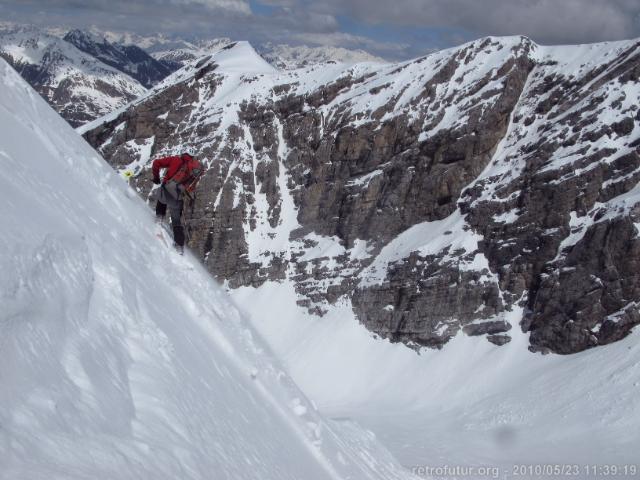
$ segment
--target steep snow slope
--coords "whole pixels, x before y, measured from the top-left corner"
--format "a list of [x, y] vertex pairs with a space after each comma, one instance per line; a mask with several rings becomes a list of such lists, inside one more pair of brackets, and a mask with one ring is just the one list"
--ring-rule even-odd
[[5, 62], [0, 60], [0, 122], [1, 193], [0, 218], [3, 227], [0, 239], [0, 342], [3, 359], [0, 368], [0, 479], [142, 478], [191, 479], [331, 479], [408, 478], [370, 435], [351, 423], [326, 422], [290, 380], [228, 299], [191, 257], [177, 257], [156, 238], [148, 209], [111, 169]]
[[[500, 348], [468, 336], [458, 336], [440, 350], [423, 349], [419, 355], [403, 346], [374, 337], [354, 317], [349, 302], [341, 302], [320, 319], [295, 304], [298, 298], [292, 283], [270, 283], [258, 288], [245, 287], [231, 291], [233, 297], [283, 359], [293, 377], [309, 397], [331, 416], [354, 419], [371, 429], [405, 466], [492, 466], [511, 479], [514, 464], [580, 464], [580, 478], [590, 478], [584, 466], [594, 464], [637, 464], [640, 445], [640, 402], [640, 335], [637, 331], [621, 342], [570, 356], [533, 355], [527, 351], [528, 334], [513, 332], [513, 341]], [[276, 312], [269, 312], [272, 304], [280, 305]], [[517, 309], [512, 314], [514, 319], [522, 313]]]
[[78, 49], [70, 43], [31, 27], [18, 27], [0, 32], [0, 55], [6, 60], [73, 126], [77, 126], [104, 115], [134, 99], [147, 91], [140, 83], [122, 72], [105, 64]]
[[240, 41], [225, 46], [211, 56], [211, 62], [215, 63], [217, 71], [221, 73], [265, 74], [274, 74], [278, 71], [260, 56], [249, 42], [244, 41]]

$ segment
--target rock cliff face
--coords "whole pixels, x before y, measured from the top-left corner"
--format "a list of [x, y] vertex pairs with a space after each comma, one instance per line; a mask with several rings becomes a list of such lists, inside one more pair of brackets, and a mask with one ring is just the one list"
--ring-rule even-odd
[[[570, 353], [618, 340], [640, 322], [640, 243], [640, 127], [640, 43], [635, 41], [572, 47], [541, 47], [522, 37], [484, 39], [398, 65], [318, 65], [289, 72], [275, 72], [246, 43], [235, 44], [168, 77], [152, 95], [84, 131], [85, 138], [117, 168], [135, 170], [135, 185], [144, 196], [150, 192], [149, 160], [188, 145], [198, 149], [208, 168], [193, 208], [186, 213], [191, 247], [214, 274], [234, 287], [286, 281], [295, 283], [298, 305], [322, 316], [337, 302], [350, 302], [358, 319], [376, 334], [416, 347], [440, 347], [457, 334], [480, 336], [499, 346], [509, 342], [512, 329], [530, 332], [530, 350]], [[515, 321], [512, 313], [521, 309], [525, 313]]]

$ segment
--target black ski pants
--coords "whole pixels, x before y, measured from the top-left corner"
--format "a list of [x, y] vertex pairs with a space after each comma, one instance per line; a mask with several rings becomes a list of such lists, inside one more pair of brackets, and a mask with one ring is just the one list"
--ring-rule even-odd
[[156, 206], [156, 216], [160, 218], [164, 218], [168, 208], [169, 210], [175, 243], [180, 246], [184, 246], [185, 241], [184, 228], [182, 221], [183, 203], [182, 193], [175, 183], [169, 182], [170, 183], [161, 185]]

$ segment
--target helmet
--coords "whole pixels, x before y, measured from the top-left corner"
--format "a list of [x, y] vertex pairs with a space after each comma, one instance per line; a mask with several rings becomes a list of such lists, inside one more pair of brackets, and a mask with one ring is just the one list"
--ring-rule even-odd
[[197, 157], [196, 156], [196, 152], [194, 148], [192, 147], [185, 147], [183, 150], [182, 156], [183, 155], [187, 155], [193, 158]]

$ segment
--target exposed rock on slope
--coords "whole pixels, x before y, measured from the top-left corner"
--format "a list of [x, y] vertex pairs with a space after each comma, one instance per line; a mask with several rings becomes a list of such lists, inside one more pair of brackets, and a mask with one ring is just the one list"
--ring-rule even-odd
[[[210, 166], [189, 219], [192, 246], [211, 271], [234, 287], [286, 280], [295, 282], [299, 304], [320, 315], [339, 299], [351, 301], [360, 321], [377, 334], [410, 344], [440, 347], [456, 334], [482, 335], [498, 346], [509, 341], [512, 327], [531, 332], [531, 349], [568, 353], [617, 340], [639, 322], [640, 280], [634, 267], [638, 260], [637, 216], [640, 197], [640, 131], [638, 124], [640, 49], [635, 41], [571, 47], [541, 47], [523, 37], [489, 38], [398, 65], [325, 65], [284, 73], [271, 72], [246, 43], [232, 46], [168, 78], [158, 92], [88, 130], [84, 136], [115, 166], [146, 173], [149, 159], [188, 144], [197, 148]], [[507, 314], [515, 304], [527, 306], [520, 325], [511, 324]], [[138, 177], [138, 186], [145, 194], [150, 188], [147, 174]]]

